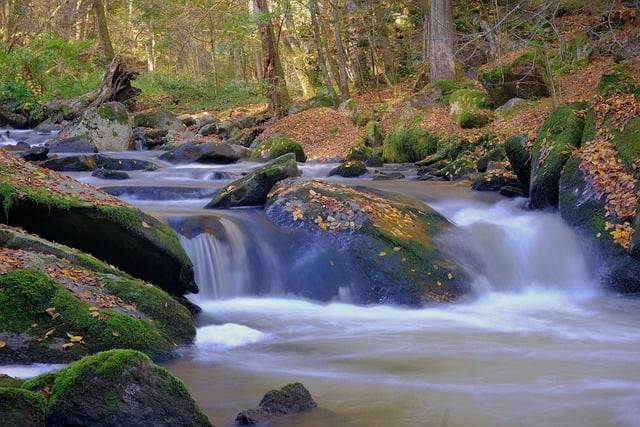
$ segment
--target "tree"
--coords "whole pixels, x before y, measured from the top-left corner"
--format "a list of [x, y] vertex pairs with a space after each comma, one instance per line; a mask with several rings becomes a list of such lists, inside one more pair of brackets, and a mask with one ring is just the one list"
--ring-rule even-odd
[[318, 59], [318, 63], [329, 95], [334, 105], [338, 105], [338, 98], [336, 93], [328, 70], [327, 65], [323, 51], [320, 30], [318, 6], [316, 0], [309, 0], [310, 15], [314, 36], [314, 40], [316, 47]]
[[432, 0], [430, 3], [430, 20], [429, 43], [430, 78], [432, 82], [440, 80], [455, 80], [455, 63], [453, 29], [452, 0]]
[[112, 61], [115, 55], [110, 36], [104, 4], [102, 0], [94, 0], [93, 7], [96, 21], [96, 25], [98, 36], [103, 52], [105, 60], [108, 63]]
[[284, 74], [274, 38], [272, 25], [268, 7], [267, 0], [254, 0], [254, 10], [258, 19], [258, 28], [261, 41], [263, 56], [263, 60], [264, 80], [267, 86], [267, 97], [269, 100], [269, 108], [276, 118], [286, 116], [288, 107], [291, 102], [286, 85]]

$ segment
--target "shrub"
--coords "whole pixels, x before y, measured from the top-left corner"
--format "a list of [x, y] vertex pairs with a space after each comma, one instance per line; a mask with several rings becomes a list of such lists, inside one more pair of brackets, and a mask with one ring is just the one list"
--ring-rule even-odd
[[383, 143], [383, 157], [386, 162], [394, 162], [398, 163], [419, 161], [427, 156], [436, 152], [437, 148], [437, 138], [432, 135], [428, 130], [417, 127], [422, 118], [417, 116], [414, 120], [408, 123], [402, 122], [395, 126], [386, 136]]

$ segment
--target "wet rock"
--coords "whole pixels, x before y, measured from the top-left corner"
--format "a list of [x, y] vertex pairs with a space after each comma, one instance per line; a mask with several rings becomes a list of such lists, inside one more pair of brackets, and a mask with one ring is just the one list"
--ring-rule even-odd
[[309, 391], [300, 383], [292, 383], [284, 386], [278, 390], [271, 390], [266, 393], [260, 402], [258, 409], [250, 409], [243, 411], [237, 415], [235, 421], [237, 425], [253, 425], [257, 424], [268, 423], [271, 417], [311, 411], [317, 407], [317, 404], [312, 397]]
[[49, 148], [44, 146], [34, 146], [19, 154], [21, 157], [27, 161], [42, 161], [47, 159], [49, 151]]
[[326, 261], [337, 269], [338, 263], [348, 265], [348, 274], [335, 284], [304, 277], [299, 282], [287, 283], [285, 291], [321, 300], [333, 297], [340, 287], [348, 288], [353, 302], [358, 304], [379, 303], [391, 303], [416, 306], [435, 301], [453, 301], [470, 291], [465, 272], [439, 247], [438, 240], [446, 235], [451, 225], [445, 218], [422, 203], [407, 198], [362, 187], [352, 188], [332, 183], [288, 179], [277, 183], [269, 195], [266, 210], [267, 218], [276, 225], [302, 233], [308, 237], [299, 240], [299, 253], [303, 254], [315, 250], [308, 246], [331, 248], [331, 258]]
[[528, 140], [527, 136], [523, 134], [518, 134], [508, 138], [504, 143], [504, 149], [512, 169], [518, 178], [520, 184], [519, 187], [522, 187], [528, 197], [531, 178], [531, 153], [526, 149]]
[[367, 173], [367, 169], [364, 163], [360, 161], [347, 161], [334, 168], [329, 172], [329, 176], [336, 175], [343, 177], [357, 177], [363, 175]]
[[20, 129], [24, 129], [28, 127], [29, 121], [27, 117], [21, 114], [10, 111], [0, 108], [0, 127], [9, 126], [13, 128]]
[[233, 163], [239, 160], [239, 156], [230, 144], [217, 142], [205, 142], [191, 141], [183, 144], [163, 154], [160, 159], [169, 161], [173, 163], [188, 163], [195, 162], [202, 163], [225, 164]]
[[205, 207], [206, 209], [227, 208], [246, 206], [259, 206], [264, 205], [267, 195], [275, 183], [288, 177], [292, 177], [301, 176], [293, 153], [288, 153], [270, 162], [241, 178], [227, 185], [220, 190]]
[[36, 391], [45, 386], [50, 386], [50, 395], [46, 410], [46, 425], [107, 427], [116, 426], [176, 426], [211, 427], [211, 423], [199, 408], [182, 382], [165, 369], [156, 365], [144, 354], [129, 350], [112, 350], [87, 357], [53, 373], [40, 376], [25, 382], [24, 387]]
[[98, 149], [91, 139], [85, 135], [79, 135], [71, 137], [57, 140], [49, 145], [50, 153], [97, 153]]
[[102, 168], [98, 168], [93, 172], [91, 176], [96, 177], [101, 179], [112, 180], [119, 180], [130, 179], [130, 176], [125, 172]]
[[98, 154], [92, 155], [79, 155], [69, 156], [51, 159], [45, 161], [40, 164], [42, 167], [61, 172], [71, 172], [92, 171], [101, 168], [112, 170], [132, 171], [135, 170], [146, 170], [151, 171], [157, 169], [157, 166], [152, 162], [134, 159], [116, 159], [106, 156]]
[[186, 128], [182, 121], [177, 119], [171, 112], [164, 110], [155, 111], [135, 114], [133, 118], [133, 125], [136, 127], [143, 127], [155, 129], [170, 130], [181, 132], [185, 130]]
[[274, 159], [288, 153], [294, 153], [297, 161], [302, 162], [306, 162], [306, 156], [302, 147], [298, 142], [287, 137], [274, 135], [256, 142], [251, 158], [258, 159], [265, 161]]

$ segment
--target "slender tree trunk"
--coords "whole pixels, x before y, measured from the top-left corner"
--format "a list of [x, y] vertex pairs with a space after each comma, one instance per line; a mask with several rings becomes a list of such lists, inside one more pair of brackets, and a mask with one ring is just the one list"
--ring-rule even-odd
[[98, 36], [105, 60], [108, 64], [115, 56], [114, 50], [111, 41], [108, 28], [108, 23], [103, 0], [94, 0], [93, 5]]
[[267, 96], [269, 100], [269, 107], [275, 117], [282, 117], [286, 115], [288, 107], [291, 102], [286, 85], [283, 69], [279, 57], [274, 39], [271, 21], [268, 17], [268, 4], [267, 0], [254, 0], [255, 11], [258, 16], [259, 22], [258, 26], [261, 40], [264, 64], [264, 80], [267, 86]]
[[435, 82], [439, 80], [455, 80], [455, 67], [452, 6], [451, 0], [434, 0], [430, 2], [430, 44], [429, 48], [430, 72], [431, 81]]
[[342, 100], [350, 99], [350, 97], [347, 72], [345, 66], [347, 62], [347, 57], [343, 48], [341, 30], [341, 13], [336, 2], [333, 6], [332, 10], [334, 26], [334, 37], [336, 49], [336, 54], [339, 77], [339, 87]]
[[318, 8], [316, 0], [309, 0], [309, 5], [315, 43], [317, 51], [318, 61], [325, 84], [329, 95], [335, 105], [338, 106], [338, 98], [333, 86], [327, 67], [327, 64], [325, 60], [321, 41], [320, 26], [318, 20]]
[[310, 74], [305, 59], [306, 53], [296, 35], [296, 29], [289, 0], [283, 2], [285, 10], [285, 24], [286, 34], [282, 39], [285, 50], [292, 63], [302, 90], [305, 97], [312, 97], [317, 94], [311, 80]]
[[358, 89], [362, 89], [364, 86], [363, 82], [364, 78], [362, 63], [363, 54], [360, 46], [361, 44], [361, 35], [362, 33], [360, 24], [361, 20], [358, 16], [359, 10], [357, 0], [347, 0], [346, 12], [348, 17], [348, 46], [347, 50], [348, 52], [353, 84], [354, 88]]

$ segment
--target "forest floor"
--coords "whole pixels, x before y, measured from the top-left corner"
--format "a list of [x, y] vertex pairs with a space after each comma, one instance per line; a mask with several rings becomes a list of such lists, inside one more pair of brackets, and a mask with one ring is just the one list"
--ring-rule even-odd
[[[612, 57], [598, 57], [593, 59], [587, 67], [572, 74], [555, 78], [556, 94], [555, 99], [547, 98], [531, 101], [505, 116], [495, 116], [487, 126], [477, 129], [461, 129], [457, 123], [450, 119], [448, 106], [444, 105], [416, 112], [423, 116], [420, 126], [438, 134], [455, 135], [472, 141], [484, 134], [494, 134], [501, 140], [517, 133], [527, 134], [531, 142], [534, 140], [542, 123], [549, 115], [555, 104], [569, 103], [584, 100], [590, 100], [594, 97], [596, 86], [602, 75], [610, 69], [613, 64]], [[267, 126], [264, 135], [281, 134], [294, 139], [302, 145], [310, 161], [326, 161], [344, 158], [349, 151], [351, 144], [360, 136], [365, 134], [364, 129], [353, 124], [349, 116], [338, 112], [331, 108], [315, 108], [287, 116]], [[371, 88], [353, 95], [359, 110], [373, 112], [383, 107], [387, 110], [382, 116], [381, 122], [385, 131], [389, 130], [406, 111], [407, 100], [412, 94], [410, 89], [413, 82], [408, 81], [393, 88], [385, 87]]]

